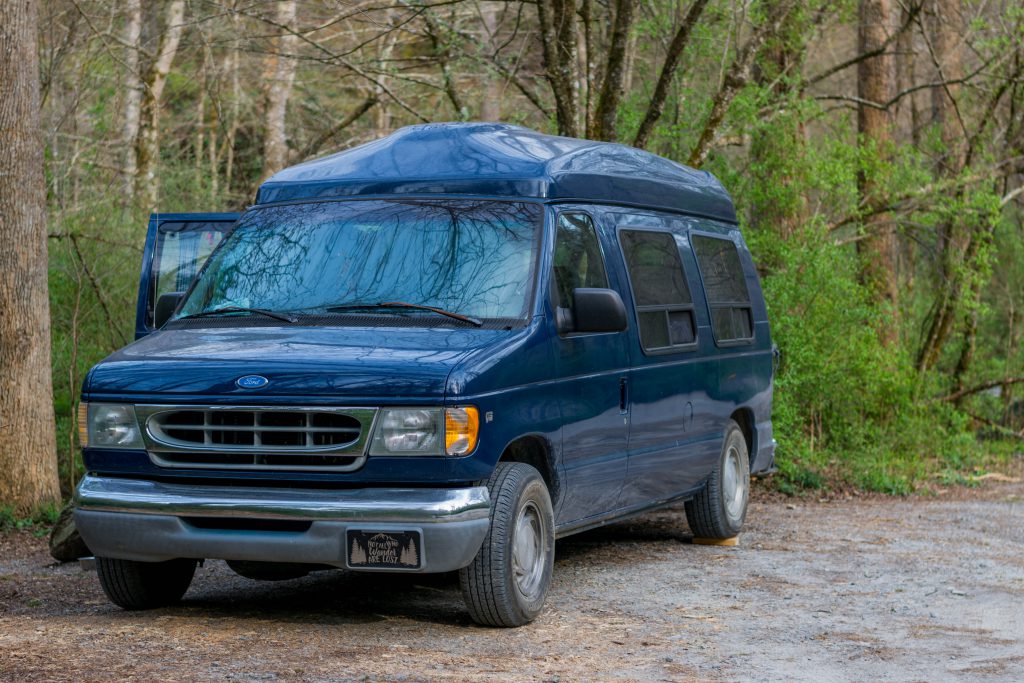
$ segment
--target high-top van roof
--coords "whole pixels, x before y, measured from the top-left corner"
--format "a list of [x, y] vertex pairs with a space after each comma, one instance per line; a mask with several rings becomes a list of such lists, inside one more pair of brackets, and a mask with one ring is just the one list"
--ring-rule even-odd
[[632, 205], [663, 209], [736, 222], [735, 208], [728, 193], [713, 175], [625, 145], [546, 135], [518, 126], [494, 123], [440, 123], [405, 127], [384, 138], [282, 170], [263, 183], [257, 194], [257, 204], [315, 199], [402, 194], [441, 194], [496, 197], [526, 197]]

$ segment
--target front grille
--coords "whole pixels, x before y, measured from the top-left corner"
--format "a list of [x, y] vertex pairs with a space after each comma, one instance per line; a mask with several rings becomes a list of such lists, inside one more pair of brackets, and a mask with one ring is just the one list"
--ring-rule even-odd
[[136, 406], [138, 416], [143, 423], [148, 449], [153, 460], [161, 466], [242, 469], [307, 469], [341, 471], [353, 469], [362, 464], [366, 443], [376, 410], [361, 408], [307, 408], [184, 406]]

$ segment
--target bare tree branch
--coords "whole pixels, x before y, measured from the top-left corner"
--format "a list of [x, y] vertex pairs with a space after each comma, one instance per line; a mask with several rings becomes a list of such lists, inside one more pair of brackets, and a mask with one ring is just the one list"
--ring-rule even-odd
[[794, 1], [781, 2], [771, 8], [769, 15], [749, 39], [734, 60], [726, 73], [721, 86], [712, 103], [711, 112], [697, 141], [688, 158], [688, 165], [698, 168], [704, 163], [720, 126], [733, 100], [738, 93], [749, 81], [752, 65], [755, 57], [770, 35], [776, 33], [788, 13], [793, 9]]
[[679, 62], [692, 34], [693, 29], [707, 4], [708, 0], [695, 0], [678, 28], [668, 49], [654, 92], [651, 97], [647, 110], [632, 144], [641, 149], [645, 148], [655, 125], [662, 115], [670, 86], [674, 78]]

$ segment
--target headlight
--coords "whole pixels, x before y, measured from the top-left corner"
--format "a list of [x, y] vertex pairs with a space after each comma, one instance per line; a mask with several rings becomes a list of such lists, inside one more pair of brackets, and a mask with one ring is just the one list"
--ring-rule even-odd
[[382, 409], [375, 432], [370, 451], [370, 455], [441, 455], [443, 443], [443, 424], [440, 409]]
[[101, 448], [136, 448], [140, 449], [144, 447], [133, 405], [109, 404], [88, 404], [87, 410], [87, 437], [85, 443], [92, 447]]
[[371, 444], [370, 455], [466, 455], [476, 447], [479, 423], [477, 408], [471, 407], [461, 407], [444, 410], [437, 408], [421, 408], [381, 409]]

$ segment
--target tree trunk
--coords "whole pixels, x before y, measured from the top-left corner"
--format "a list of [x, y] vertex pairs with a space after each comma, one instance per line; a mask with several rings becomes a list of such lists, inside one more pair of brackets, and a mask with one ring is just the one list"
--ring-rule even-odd
[[263, 166], [261, 179], [265, 180], [288, 164], [288, 151], [286, 131], [286, 119], [287, 105], [291, 95], [297, 64], [296, 60], [292, 58], [298, 37], [283, 27], [289, 27], [295, 21], [296, 9], [295, 0], [284, 0], [278, 4], [275, 22], [279, 27], [279, 34], [275, 37], [272, 52], [268, 59], [265, 98], [265, 120], [263, 148]]
[[703, 165], [734, 98], [749, 81], [752, 67], [755, 58], [769, 36], [777, 33], [782, 22], [792, 9], [793, 2], [779, 2], [771, 5], [768, 16], [738, 53], [726, 73], [721, 86], [713, 99], [711, 112], [699, 137], [688, 158], [689, 165], [698, 168]]
[[578, 99], [576, 89], [576, 54], [577, 50], [575, 16], [575, 0], [538, 0], [537, 5], [546, 75], [551, 87], [556, 106], [556, 117], [559, 135], [577, 137], [579, 132], [578, 115]]
[[622, 95], [624, 79], [627, 69], [627, 50], [630, 33], [638, 4], [636, 0], [616, 0], [614, 23], [603, 80], [594, 118], [592, 130], [588, 131], [588, 137], [596, 140], [615, 141], [617, 137], [616, 121], [619, 103]]
[[58, 481], [51, 372], [48, 267], [43, 144], [40, 126], [40, 93], [37, 36], [38, 7], [34, 0], [0, 0], [0, 119], [3, 140], [0, 144], [0, 505], [12, 506], [18, 514], [27, 514], [42, 505], [60, 502]]
[[[939, 255], [938, 292], [926, 334], [918, 356], [918, 367], [922, 370], [931, 369], [938, 363], [945, 343], [953, 329], [963, 294], [963, 279], [962, 266], [968, 266], [975, 240], [968, 226], [956, 217], [952, 217], [938, 226], [937, 238]], [[962, 18], [959, 0], [934, 0], [928, 22], [931, 45], [938, 64], [937, 81], [963, 78], [963, 60], [961, 42]], [[959, 91], [959, 85], [940, 85], [931, 89], [932, 119], [939, 131], [944, 150], [935, 169], [940, 178], [952, 178], [962, 171], [966, 160], [965, 140], [955, 98]]]
[[594, 80], [594, 50], [593, 21], [593, 0], [581, 0], [580, 7], [581, 35], [583, 43], [578, 59], [582, 71], [584, 95], [582, 101], [583, 113], [583, 130], [590, 130], [593, 125], [593, 104], [595, 85]]
[[129, 201], [132, 200], [137, 170], [135, 153], [140, 124], [140, 111], [143, 89], [140, 73], [140, 48], [142, 17], [141, 0], [126, 0], [126, 23], [123, 41], [126, 46], [124, 58], [125, 78], [125, 92], [122, 135], [124, 160], [123, 165], [124, 188]]
[[[865, 221], [863, 227], [865, 237], [857, 242], [861, 280], [877, 304], [888, 309], [891, 315], [879, 328], [880, 337], [885, 344], [895, 344], [899, 337], [896, 266], [896, 240], [891, 216], [885, 212], [877, 212]], [[890, 102], [893, 94], [895, 73], [892, 55], [884, 52], [859, 63], [857, 69], [859, 99], [876, 103]], [[885, 44], [892, 24], [892, 0], [861, 0], [859, 11], [859, 48], [861, 53], [877, 50]], [[858, 130], [861, 144], [884, 161], [891, 154], [892, 138], [892, 121], [888, 110], [860, 104], [858, 108]], [[864, 205], [871, 209], [884, 203], [884, 188], [877, 179], [861, 171], [858, 176], [858, 186]]]
[[425, 27], [441, 72], [443, 89], [451, 104], [454, 112], [454, 120], [463, 121], [469, 119], [469, 110], [460, 93], [451, 68], [451, 48], [449, 42], [443, 34], [443, 29], [433, 17], [432, 13], [426, 12], [424, 16]]
[[171, 0], [166, 9], [164, 30], [160, 38], [157, 52], [145, 78], [141, 106], [140, 127], [135, 147], [136, 167], [134, 195], [149, 210], [155, 210], [159, 193], [156, 169], [160, 153], [159, 132], [159, 118], [163, 92], [169, 72], [175, 58], [184, 27], [183, 21], [185, 4], [184, 0]]
[[241, 46], [238, 37], [240, 33], [240, 22], [237, 12], [232, 17], [232, 33], [234, 37], [228, 58], [225, 59], [225, 68], [230, 72], [231, 88], [231, 101], [228, 109], [229, 117], [221, 156], [225, 158], [224, 167], [224, 176], [225, 190], [229, 195], [232, 191], [234, 167], [235, 144], [240, 121], [241, 92], [239, 75], [240, 65], [239, 57]]
[[[916, 61], [915, 38], [910, 9], [904, 7], [901, 11], [901, 26], [905, 27], [899, 33], [896, 43], [896, 57], [897, 85], [898, 91], [903, 92], [916, 85]], [[920, 112], [917, 102], [917, 93], [912, 93], [896, 104], [896, 115], [899, 119], [901, 111], [904, 106], [909, 107], [909, 137], [914, 147], [920, 147], [921, 121]]]
[[662, 115], [669, 90], [677, 69], [679, 62], [692, 34], [693, 29], [709, 0], [695, 0], [677, 29], [669, 48], [662, 66], [656, 86], [651, 98], [644, 118], [641, 123], [633, 143], [636, 148], [645, 148], [656, 124]]
[[[501, 101], [504, 88], [500, 79], [496, 77], [492, 70], [487, 69], [483, 75], [483, 97], [480, 112], [480, 120], [487, 121], [500, 121], [502, 112]], [[480, 10], [481, 20], [486, 38], [485, 43], [490, 53], [496, 53], [500, 45], [498, 38], [499, 21], [498, 16], [500, 4], [492, 2], [480, 2]]]
[[770, 88], [774, 97], [785, 104], [778, 105], [781, 111], [767, 123], [756, 128], [751, 137], [750, 156], [752, 161], [749, 172], [756, 178], [762, 190], [752, 195], [750, 217], [753, 225], [769, 230], [784, 241], [793, 236], [806, 221], [808, 211], [806, 191], [806, 132], [798, 102], [803, 96], [800, 86], [803, 68], [807, 45], [806, 30], [797, 13], [790, 13], [781, 26], [779, 33], [765, 48], [756, 70], [757, 81], [764, 87]]
[[[964, 77], [963, 56], [963, 25], [961, 0], [933, 0], [932, 11], [930, 15], [932, 49], [939, 64], [937, 82], [960, 80]], [[943, 153], [939, 163], [939, 174], [948, 177], [956, 174], [963, 168], [967, 133], [963, 127], [957, 105], [957, 100], [961, 87], [957, 82], [934, 86], [931, 90], [933, 122], [938, 126], [943, 146]]]

